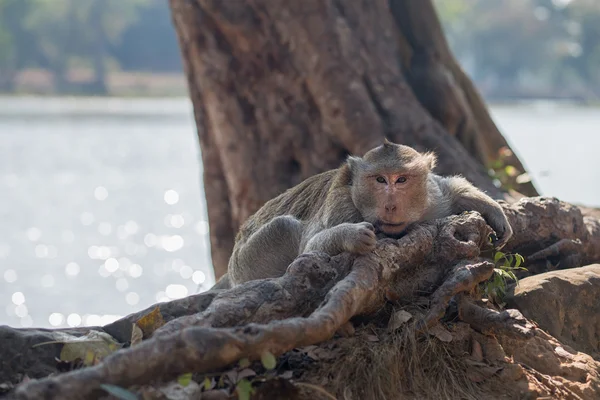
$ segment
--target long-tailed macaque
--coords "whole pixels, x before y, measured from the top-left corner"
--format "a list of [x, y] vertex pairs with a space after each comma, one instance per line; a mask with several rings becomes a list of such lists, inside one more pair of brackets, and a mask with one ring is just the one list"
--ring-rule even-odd
[[395, 144], [386, 140], [384, 144], [369, 151], [362, 158], [350, 156], [340, 168], [311, 177], [268, 202], [244, 223], [237, 236], [227, 273], [213, 288], [228, 288], [250, 280], [282, 276], [291, 262], [300, 254], [317, 250], [333, 256], [344, 251], [363, 255], [376, 247], [376, 233], [395, 238], [400, 237], [411, 223], [445, 217], [471, 210], [480, 212], [497, 235], [497, 247], [503, 246], [512, 235], [512, 229], [500, 205], [461, 176], [442, 177], [431, 172], [437, 160], [433, 153], [420, 153], [411, 147]]

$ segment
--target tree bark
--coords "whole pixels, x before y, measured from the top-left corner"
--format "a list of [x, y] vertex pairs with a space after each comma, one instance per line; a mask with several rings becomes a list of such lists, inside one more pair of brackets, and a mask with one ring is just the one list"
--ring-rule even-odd
[[[338, 166], [348, 154], [361, 154], [381, 143], [384, 137], [423, 150], [435, 150], [439, 156], [438, 173], [461, 174], [498, 199], [503, 193], [490, 182], [485, 166], [506, 143], [491, 120], [476, 90], [453, 59], [430, 1], [389, 0], [365, 1], [335, 0], [305, 0], [301, 1], [265, 0], [252, 1], [170, 0], [172, 14], [182, 53], [202, 151], [213, 263], [216, 277], [220, 277], [226, 270], [235, 232], [244, 221], [268, 200], [310, 176]], [[536, 194], [532, 185], [520, 188], [527, 195]], [[517, 159], [513, 166], [522, 168]]]

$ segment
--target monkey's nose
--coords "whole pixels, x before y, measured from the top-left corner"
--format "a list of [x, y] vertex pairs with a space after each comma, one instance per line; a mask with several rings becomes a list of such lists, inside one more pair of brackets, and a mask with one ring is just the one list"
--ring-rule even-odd
[[397, 208], [396, 205], [392, 204], [390, 205], [385, 205], [385, 208], [386, 212], [394, 212], [396, 209]]

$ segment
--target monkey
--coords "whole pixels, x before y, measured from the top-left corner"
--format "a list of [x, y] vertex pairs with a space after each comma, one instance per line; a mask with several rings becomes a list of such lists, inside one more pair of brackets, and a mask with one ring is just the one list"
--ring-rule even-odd
[[382, 145], [368, 151], [363, 157], [351, 156], [338, 168], [311, 177], [269, 201], [242, 225], [236, 237], [233, 251], [228, 264], [228, 271], [211, 289], [229, 288], [251, 280], [282, 276], [295, 258], [300, 254], [317, 251], [333, 256], [345, 252], [365, 254], [375, 249], [377, 237], [400, 238], [413, 223], [437, 219], [467, 211], [478, 211], [495, 232], [497, 239], [495, 244], [499, 249], [512, 237], [512, 229], [502, 208], [498, 203], [461, 176], [443, 177], [432, 172], [438, 160], [434, 152], [420, 152], [408, 146], [393, 143], [385, 139]]

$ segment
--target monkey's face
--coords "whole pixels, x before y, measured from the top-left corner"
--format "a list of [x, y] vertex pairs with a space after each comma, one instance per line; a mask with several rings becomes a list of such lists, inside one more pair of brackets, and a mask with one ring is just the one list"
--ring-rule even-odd
[[409, 147], [387, 143], [369, 152], [362, 158], [352, 157], [349, 161], [352, 177], [352, 200], [366, 222], [372, 223], [377, 231], [389, 236], [400, 236], [410, 224], [421, 220], [427, 208], [428, 198], [427, 178], [430, 171], [435, 162], [435, 157], [429, 153], [422, 154]]
[[391, 236], [399, 236], [411, 224], [421, 219], [427, 207], [427, 194], [426, 177], [409, 171], [389, 172], [361, 175], [357, 180], [358, 185], [354, 187], [353, 199], [356, 206], [365, 220], [373, 224], [378, 232]]

